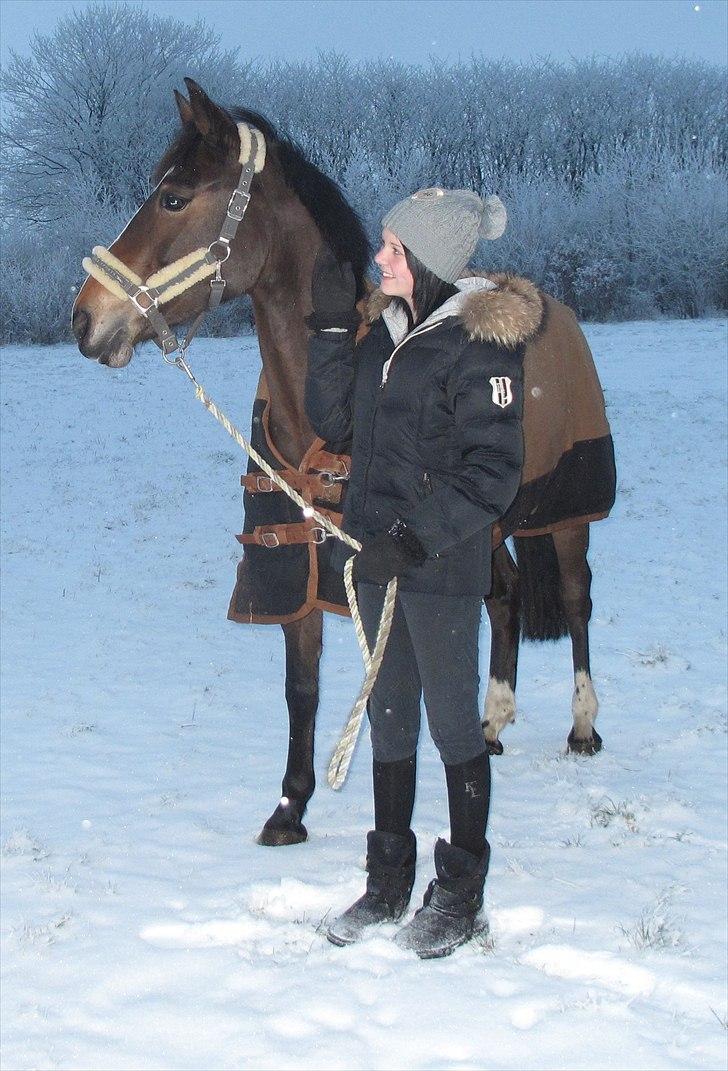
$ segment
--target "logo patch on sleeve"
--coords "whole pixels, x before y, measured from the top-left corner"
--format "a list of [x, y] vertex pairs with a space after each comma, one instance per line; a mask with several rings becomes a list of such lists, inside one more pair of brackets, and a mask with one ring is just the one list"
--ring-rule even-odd
[[492, 399], [493, 403], [504, 409], [512, 402], [513, 398], [511, 387], [511, 379], [506, 376], [501, 376], [497, 377], [491, 377], [489, 381], [492, 388]]

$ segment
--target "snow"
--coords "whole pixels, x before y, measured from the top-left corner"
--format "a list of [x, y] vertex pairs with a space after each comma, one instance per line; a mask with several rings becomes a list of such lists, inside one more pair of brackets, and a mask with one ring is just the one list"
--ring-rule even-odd
[[[593, 1069], [723, 1068], [726, 1059], [725, 594], [725, 321], [591, 325], [587, 330], [604, 382], [618, 453], [620, 497], [611, 518], [592, 528], [593, 595], [592, 656], [604, 751], [594, 758], [565, 756], [572, 687], [569, 644], [525, 646], [520, 657], [517, 722], [504, 730], [505, 755], [493, 760], [492, 859], [485, 904], [491, 928], [447, 960], [424, 963], [396, 949], [388, 926], [353, 948], [336, 949], [322, 937], [322, 922], [358, 897], [363, 885], [364, 836], [371, 823], [368, 740], [362, 739], [341, 794], [325, 787], [325, 768], [363, 674], [350, 622], [327, 616], [317, 754], [318, 789], [308, 811], [309, 843], [282, 849], [259, 848], [254, 837], [277, 802], [287, 742], [281, 632], [275, 627], [233, 625], [224, 620], [239, 549], [241, 453], [195, 400], [188, 381], [150, 349], [118, 373], [94, 366], [69, 346], [2, 350], [3, 644], [3, 1068], [10, 1069]], [[246, 433], [259, 364], [255, 339], [198, 341], [191, 363], [208, 392]], [[421, 849], [413, 908], [431, 876], [431, 844], [447, 830], [446, 796], [440, 761], [423, 731], [415, 823]], [[487, 682], [487, 629], [484, 623], [480, 675]]]

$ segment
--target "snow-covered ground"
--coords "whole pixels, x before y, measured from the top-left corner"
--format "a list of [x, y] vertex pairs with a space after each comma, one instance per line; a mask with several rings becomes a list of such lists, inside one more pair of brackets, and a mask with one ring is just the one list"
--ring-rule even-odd
[[[322, 919], [348, 905], [363, 887], [364, 836], [371, 823], [368, 740], [362, 739], [342, 793], [325, 787], [325, 767], [362, 676], [350, 622], [328, 616], [317, 756], [320, 787], [308, 811], [309, 843], [279, 850], [257, 847], [254, 837], [277, 801], [287, 741], [280, 629], [238, 626], [224, 620], [239, 549], [241, 453], [195, 400], [187, 380], [149, 349], [118, 373], [88, 363], [70, 346], [2, 350], [3, 580], [3, 1068], [15, 1069], [720, 1069], [726, 1061], [725, 588], [725, 321], [593, 325], [587, 329], [605, 387], [618, 453], [620, 498], [611, 518], [593, 527], [591, 561], [595, 577], [592, 655], [605, 749], [595, 759], [565, 756], [571, 693], [569, 644], [526, 646], [520, 660], [518, 722], [504, 732], [505, 754], [493, 762], [492, 857], [486, 904], [492, 932], [444, 961], [424, 963], [397, 950], [388, 929], [349, 949], [333, 948], [321, 934]], [[192, 364], [211, 394], [246, 431], [258, 367], [255, 340], [197, 342]], [[431, 844], [448, 829], [444, 778], [431, 742], [423, 738], [415, 823], [420, 845], [417, 894], [431, 877]], [[484, 624], [481, 662], [486, 677], [488, 632]]]

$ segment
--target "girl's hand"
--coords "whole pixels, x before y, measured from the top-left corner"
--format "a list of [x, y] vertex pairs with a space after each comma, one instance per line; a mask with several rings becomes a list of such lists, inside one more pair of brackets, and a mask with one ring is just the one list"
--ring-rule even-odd
[[309, 326], [316, 331], [339, 329], [348, 331], [355, 330], [359, 323], [360, 318], [355, 306], [356, 296], [356, 282], [350, 261], [340, 263], [328, 245], [324, 242], [319, 251], [314, 266], [312, 280], [312, 297], [313, 313], [308, 319]]

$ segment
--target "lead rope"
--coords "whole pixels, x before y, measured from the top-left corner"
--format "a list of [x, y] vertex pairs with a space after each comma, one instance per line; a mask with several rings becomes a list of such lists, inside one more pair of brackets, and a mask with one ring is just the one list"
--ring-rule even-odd
[[[340, 789], [346, 778], [368, 700], [379, 672], [392, 624], [397, 587], [396, 577], [388, 582], [373, 652], [370, 652], [358, 607], [352, 575], [353, 557], [346, 560], [344, 571], [344, 585], [357, 639], [363, 658], [365, 669], [365, 679], [331, 759], [327, 774], [328, 783], [332, 789]], [[175, 366], [185, 373], [195, 388], [195, 396], [261, 470], [295, 503], [301, 508], [305, 516], [316, 520], [331, 536], [339, 539], [358, 552], [361, 548], [361, 544], [339, 528], [324, 514], [318, 512], [268, 464], [239, 430], [217, 406], [196, 379], [185, 359], [181, 353], [174, 359], [164, 358], [167, 363]]]

